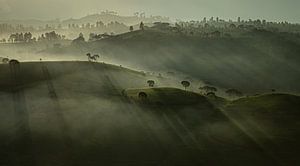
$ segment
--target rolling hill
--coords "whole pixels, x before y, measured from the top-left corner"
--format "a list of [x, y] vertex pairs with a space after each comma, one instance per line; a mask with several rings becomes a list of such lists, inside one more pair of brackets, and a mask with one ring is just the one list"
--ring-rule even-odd
[[160, 22], [170, 22], [170, 19], [166, 17], [156, 16], [149, 17], [131, 16], [126, 16], [118, 15], [114, 13], [107, 13], [103, 12], [99, 14], [93, 14], [87, 15], [83, 17], [77, 18], [73, 18], [62, 20], [57, 19], [53, 20], [42, 20], [30, 19], [24, 20], [18, 19], [4, 20], [0, 20], [0, 23], [6, 24], [10, 24], [14, 25], [21, 24], [25, 26], [32, 26], [36, 27], [41, 26], [45, 26], [46, 24], [53, 25], [57, 25], [61, 24], [66, 27], [70, 24], [78, 24], [78, 25], [90, 23], [90, 24], [94, 24], [98, 21], [101, 21], [106, 24], [117, 21], [117, 22], [126, 24], [127, 25], [133, 25], [138, 24], [143, 21], [143, 22], [147, 23]]
[[94, 42], [90, 42], [80, 46], [71, 46], [58, 51], [52, 50], [45, 51], [44, 53], [67, 54], [82, 56], [87, 52], [101, 53], [103, 59], [108, 59], [117, 63], [124, 65], [151, 71], [174, 71], [189, 75], [193, 78], [200, 79], [213, 85], [225, 88], [235, 88], [247, 93], [252, 94], [270, 92], [272, 88], [280, 92], [286, 92], [299, 94], [300, 90], [299, 82], [300, 80], [300, 58], [299, 60], [300, 48], [299, 37], [283, 33], [276, 33], [264, 31], [254, 31], [246, 33], [242, 36], [229, 38], [203, 38], [195, 36], [188, 36], [150, 29], [145, 31], [137, 31], [130, 33], [121, 34], [110, 38]]
[[161, 16], [155, 17], [146, 17], [128, 16], [122, 16], [114, 14], [104, 13], [100, 13], [102, 14], [96, 14], [88, 15], [84, 17], [76, 19], [69, 19], [62, 21], [62, 24], [66, 25], [71, 24], [77, 24], [82, 25], [80, 24], [94, 23], [98, 21], [101, 21], [106, 24], [117, 21], [118, 22], [123, 23], [129, 26], [129, 25], [133, 25], [138, 24], [141, 22], [149, 23], [160, 22], [170, 22], [169, 18], [165, 17], [159, 17]]
[[[294, 155], [298, 154], [298, 150], [300, 149], [299, 137], [300, 129], [299, 131], [300, 124], [298, 120], [300, 115], [300, 97], [298, 96], [283, 94], [270, 94], [266, 95], [262, 95], [254, 97], [243, 98], [230, 103], [224, 108], [227, 116], [235, 123], [239, 125], [241, 129], [251, 137], [253, 137], [256, 141], [259, 144], [265, 149], [274, 154], [274, 156], [278, 155], [283, 156], [277, 160], [285, 160], [282, 165], [293, 165], [298, 162]], [[290, 154], [284, 154], [285, 149], [289, 149]]]
[[[290, 95], [274, 95], [245, 98], [227, 103], [218, 109], [205, 97], [195, 93], [187, 92], [174, 88], [167, 88], [169, 79], [155, 77], [160, 86], [153, 89], [145, 88], [147, 79], [154, 77], [147, 74], [108, 64], [74, 61], [72, 62], [28, 62], [17, 65], [0, 64], [0, 165], [20, 165], [24, 166], [45, 165], [150, 165], [191, 165], [286, 165], [296, 165], [300, 163], [296, 154], [300, 151], [298, 137], [299, 129], [297, 120], [299, 104], [299, 97]], [[139, 91], [143, 91], [164, 104], [145, 104], [138, 101], [138, 97], [132, 100], [122, 94], [123, 89], [134, 97]], [[277, 134], [272, 140], [279, 146], [272, 147], [258, 129], [265, 129], [263, 125], [267, 123], [268, 135]], [[250, 118], [259, 121], [255, 125], [241, 122], [251, 109], [254, 113]], [[192, 100], [193, 104], [185, 102], [177, 105], [165, 101], [182, 99], [187, 101]], [[277, 124], [267, 117], [271, 114], [276, 117]], [[281, 111], [290, 116], [281, 118]], [[278, 129], [281, 123], [285, 125]], [[285, 128], [289, 132], [284, 132]]]

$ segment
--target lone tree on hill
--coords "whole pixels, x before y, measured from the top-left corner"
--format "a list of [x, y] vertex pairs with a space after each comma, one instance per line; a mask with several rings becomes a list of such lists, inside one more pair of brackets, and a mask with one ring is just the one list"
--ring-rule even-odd
[[86, 56], [87, 56], [89, 61], [90, 61], [91, 53], [87, 53]]
[[17, 60], [15, 59], [14, 59], [13, 59], [9, 61], [9, 64], [12, 65], [17, 65], [21, 63]]
[[205, 86], [198, 88], [202, 91], [203, 91], [207, 94], [211, 92], [215, 93], [216, 91], [217, 93], [217, 88], [210, 86]]
[[216, 94], [214, 92], [210, 92], [206, 94], [208, 97], [212, 97], [216, 98]]
[[88, 57], [88, 61], [92, 62], [92, 61], [96, 62], [94, 61], [98, 61], [97, 60], [100, 56], [96, 54], [92, 56], [91, 53], [87, 53], [86, 56]]
[[133, 26], [130, 26], [129, 30], [130, 28], [130, 32], [133, 32], [134, 30]]
[[144, 23], [142, 21], [140, 24], [140, 30], [144, 30]]
[[181, 82], [182, 86], [186, 89], [185, 90], [190, 86], [190, 82], [188, 81], [183, 81]]
[[94, 54], [96, 55], [93, 55], [92, 59], [95, 61], [97, 61], [98, 58], [99, 60], [100, 56], [98, 54]]
[[2, 61], [2, 63], [6, 64], [9, 63], [9, 59], [7, 58], [3, 58]]
[[79, 45], [83, 43], [85, 43], [85, 39], [82, 33], [80, 33], [78, 38], [74, 39], [71, 44], [74, 45]]
[[147, 82], [149, 86], [150, 87], [154, 87], [155, 83], [156, 82], [152, 80], [148, 80]]

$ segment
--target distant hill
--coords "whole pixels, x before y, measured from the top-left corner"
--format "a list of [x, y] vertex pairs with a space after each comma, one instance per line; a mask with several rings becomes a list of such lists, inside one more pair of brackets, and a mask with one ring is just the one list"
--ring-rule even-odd
[[44, 27], [46, 24], [53, 25], [53, 24], [56, 25], [60, 24], [60, 20], [45, 20], [29, 19], [23, 19], [25, 20], [17, 19], [13, 19], [9, 20], [0, 20], [0, 24], [5, 24], [20, 25], [20, 24], [26, 26], [34, 26], [38, 27], [40, 26]]
[[107, 13], [102, 13], [100, 14], [95, 14], [89, 15], [79, 18], [74, 18], [63, 20], [43, 20], [29, 19], [21, 20], [17, 19], [7, 20], [0, 20], [0, 24], [5, 23], [15, 25], [17, 25], [21, 24], [25, 26], [35, 26], [37, 27], [41, 26], [43, 27], [47, 24], [52, 25], [56, 25], [56, 26], [60, 24], [66, 27], [70, 24], [78, 24], [78, 25], [90, 23], [90, 24], [94, 24], [98, 21], [101, 21], [106, 24], [108, 23], [117, 21], [117, 22], [125, 24], [129, 26], [130, 25], [134, 25], [138, 24], [143, 21], [143, 22], [147, 23], [162, 22], [170, 22], [170, 20], [168, 17], [156, 16], [147, 17], [133, 16], [125, 16]]
[[149, 23], [160, 22], [170, 22], [169, 18], [165, 17], [155, 16], [157, 17], [146, 17], [128, 16], [123, 16], [112, 14], [92, 14], [94, 15], [90, 15], [77, 19], [70, 19], [62, 21], [62, 22], [64, 25], [73, 24], [78, 24], [78, 25], [90, 23], [96, 23], [97, 21], [101, 21], [106, 24], [111, 22], [115, 22], [116, 21], [120, 23], [123, 23], [129, 26], [130, 25], [135, 25], [140, 23], [141, 22]]
[[[106, 58], [128, 66], [136, 67], [151, 71], [175, 71], [187, 74], [194, 78], [200, 79], [220, 87], [227, 88], [235, 88], [250, 94], [269, 92], [274, 89], [280, 92], [300, 93], [300, 87], [298, 83], [300, 80], [300, 57], [298, 56], [300, 52], [300, 46], [299, 37], [290, 34], [259, 31], [255, 31], [249, 32], [242, 37], [204, 38], [177, 34], [164, 31], [150, 30], [146, 30], [122, 34], [98, 41], [87, 43], [81, 46], [75, 47], [69, 47], [54, 53], [83, 55], [87, 52], [92, 52], [99, 53]], [[51, 52], [50, 50], [45, 52]]]

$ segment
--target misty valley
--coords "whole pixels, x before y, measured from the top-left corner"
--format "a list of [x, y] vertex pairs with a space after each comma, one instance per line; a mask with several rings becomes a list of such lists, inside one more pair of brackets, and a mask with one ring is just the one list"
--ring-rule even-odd
[[[266, 19], [246, 19], [239, 17], [232, 19], [224, 19], [220, 17], [203, 17], [196, 20], [175, 20], [171, 17], [148, 15], [144, 12], [137, 12], [130, 16], [108, 11], [76, 18], [48, 20], [44, 19], [0, 19], [0, 166], [169, 166], [265, 166], [269, 165], [288, 166], [300, 165], [300, 95], [300, 24], [287, 21], [270, 21]], [[0, 7], [0, 13], [5, 10]]]

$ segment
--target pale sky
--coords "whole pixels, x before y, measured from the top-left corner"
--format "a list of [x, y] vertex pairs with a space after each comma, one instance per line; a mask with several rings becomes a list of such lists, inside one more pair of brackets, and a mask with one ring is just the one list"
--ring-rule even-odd
[[133, 15], [134, 12], [139, 11], [144, 11], [148, 15], [158, 15], [167, 16], [174, 19], [190, 19], [198, 20], [204, 18], [202, 17], [218, 16], [225, 19], [235, 19], [239, 16], [245, 19], [253, 18], [254, 19], [258, 18], [265, 19], [272, 21], [287, 21], [300, 23], [300, 0], [0, 0], [0, 19], [50, 19], [61, 18], [59, 19], [74, 18], [78, 18], [89, 14], [98, 13], [104, 10], [113, 10], [122, 15]]

